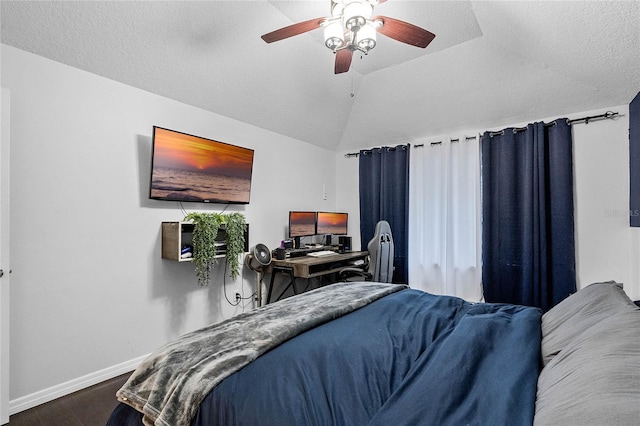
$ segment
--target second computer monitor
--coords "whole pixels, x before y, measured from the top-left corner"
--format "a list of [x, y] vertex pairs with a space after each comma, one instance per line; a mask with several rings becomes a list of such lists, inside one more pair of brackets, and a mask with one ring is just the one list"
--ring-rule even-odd
[[317, 212], [316, 225], [316, 235], [344, 235], [348, 234], [348, 213], [324, 212]]

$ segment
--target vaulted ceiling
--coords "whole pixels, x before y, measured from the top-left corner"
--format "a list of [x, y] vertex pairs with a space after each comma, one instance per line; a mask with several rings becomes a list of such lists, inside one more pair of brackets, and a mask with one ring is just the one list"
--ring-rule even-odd
[[640, 1], [412, 1], [390, 0], [376, 7], [375, 13], [407, 21], [435, 33], [437, 38], [424, 50], [379, 35], [377, 47], [365, 57], [355, 54], [350, 72], [334, 75], [334, 54], [323, 45], [321, 29], [267, 45], [259, 36], [293, 23], [330, 15], [330, 0], [312, 1], [1, 1], [1, 39], [2, 43], [182, 102], [332, 150], [346, 150], [411, 141], [424, 136], [446, 134], [465, 129], [487, 130], [510, 124], [628, 103], [640, 89]]

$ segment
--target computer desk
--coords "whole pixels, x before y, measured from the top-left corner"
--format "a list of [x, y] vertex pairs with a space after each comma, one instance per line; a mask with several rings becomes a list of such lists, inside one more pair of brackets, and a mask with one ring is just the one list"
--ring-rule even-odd
[[[296, 278], [303, 278], [308, 279], [336, 273], [347, 267], [353, 267], [356, 260], [364, 260], [368, 255], [367, 251], [337, 253], [330, 255], [316, 257], [307, 255], [291, 258], [287, 258], [283, 260], [273, 259], [270, 264], [265, 268], [264, 273], [270, 273], [271, 277], [268, 289], [267, 304], [271, 302], [274, 279], [277, 274], [288, 274], [290, 281], [281, 293], [275, 300], [279, 300], [290, 287], [292, 287], [294, 294], [298, 294], [295, 284]], [[263, 303], [260, 299], [259, 304]]]

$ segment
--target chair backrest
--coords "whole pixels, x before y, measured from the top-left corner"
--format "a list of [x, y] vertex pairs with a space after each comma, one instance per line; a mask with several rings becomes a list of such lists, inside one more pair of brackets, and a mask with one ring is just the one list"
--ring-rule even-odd
[[376, 224], [375, 232], [373, 237], [368, 244], [368, 248], [370, 259], [368, 272], [372, 275], [372, 281], [378, 282], [391, 283], [393, 274], [394, 244], [391, 229], [389, 223], [383, 220]]

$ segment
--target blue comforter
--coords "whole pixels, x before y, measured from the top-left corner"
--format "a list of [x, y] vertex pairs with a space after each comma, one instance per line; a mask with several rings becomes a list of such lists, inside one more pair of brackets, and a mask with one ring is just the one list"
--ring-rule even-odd
[[[385, 425], [532, 425], [537, 377], [539, 372], [540, 314], [539, 309], [503, 304], [471, 304], [455, 297], [436, 296], [415, 290], [406, 289], [387, 296], [353, 312], [305, 332], [273, 349], [218, 384], [202, 402], [192, 425]], [[128, 406], [121, 405], [113, 413], [109, 425], [140, 425], [141, 415]]]

